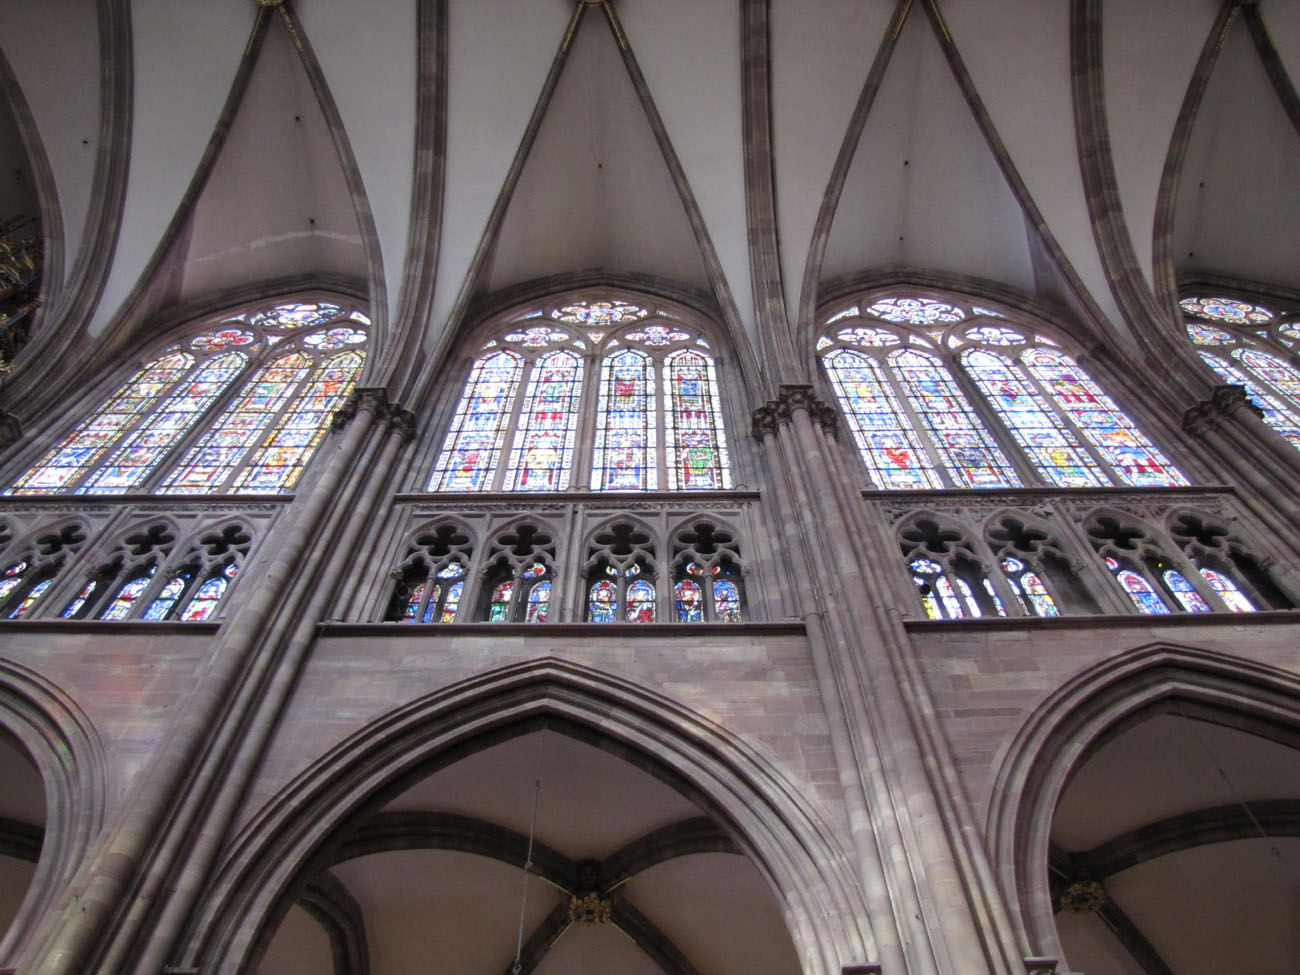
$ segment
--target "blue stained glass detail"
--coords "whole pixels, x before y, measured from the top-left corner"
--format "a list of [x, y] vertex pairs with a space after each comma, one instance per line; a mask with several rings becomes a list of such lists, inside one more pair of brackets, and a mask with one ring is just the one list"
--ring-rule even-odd
[[631, 349], [609, 354], [603, 363], [598, 400], [592, 475], [593, 490], [655, 490], [657, 486], [655, 399], [653, 362], [647, 354]]
[[721, 404], [713, 361], [709, 356], [694, 350], [684, 350], [670, 354], [665, 361], [663, 372], [666, 405], [665, 422], [665, 446], [669, 489], [696, 490], [726, 489], [731, 487], [730, 465], [721, 416]]
[[1107, 558], [1106, 562], [1123, 589], [1140, 613], [1151, 615], [1166, 615], [1171, 613], [1170, 609], [1145, 579], [1132, 570], [1123, 568], [1115, 559]]
[[644, 623], [653, 622], [655, 618], [655, 590], [653, 584], [644, 579], [639, 579], [627, 585], [626, 596], [626, 610], [625, 617], [628, 622]]
[[172, 609], [183, 594], [188, 583], [188, 576], [178, 576], [169, 580], [157, 597], [153, 600], [141, 618], [148, 621], [156, 621], [166, 619]]
[[1208, 568], [1200, 568], [1200, 573], [1212, 587], [1231, 612], [1246, 613], [1255, 612], [1255, 607], [1227, 575]]
[[590, 586], [588, 602], [588, 621], [601, 623], [614, 622], [617, 618], [617, 586], [609, 580], [600, 580]]
[[699, 584], [692, 580], [686, 579], [677, 583], [674, 588], [674, 601], [678, 622], [689, 623], [701, 622], [704, 618], [702, 594]]
[[955, 484], [961, 487], [992, 488], [1020, 486], [1020, 482], [1006, 458], [979, 421], [948, 371], [936, 357], [910, 349], [890, 353], [888, 360], [914, 411], [925, 428]]
[[499, 351], [477, 360], [467, 383], [429, 485], [429, 491], [489, 491], [503, 447], [506, 428], [512, 413], [524, 362], [516, 353]]
[[133, 578], [124, 584], [112, 602], [101, 615], [102, 620], [121, 620], [126, 619], [135, 604], [143, 594], [148, 586], [155, 569], [151, 567], [146, 574]]
[[20, 619], [54, 582], [52, 578], [36, 583], [22, 601], [9, 615], [9, 619]]
[[740, 599], [740, 591], [735, 583], [726, 579], [718, 579], [713, 581], [714, 614], [717, 620], [721, 622], [741, 622]]
[[1186, 611], [1196, 613], [1207, 613], [1212, 611], [1211, 607], [1195, 589], [1186, 577], [1176, 570], [1168, 569], [1163, 572], [1162, 577], [1166, 586]]
[[512, 446], [503, 489], [509, 491], [558, 491], [568, 486], [577, 427], [579, 401], [582, 389], [583, 361], [576, 353], [561, 350], [547, 354], [535, 363], [532, 369]]

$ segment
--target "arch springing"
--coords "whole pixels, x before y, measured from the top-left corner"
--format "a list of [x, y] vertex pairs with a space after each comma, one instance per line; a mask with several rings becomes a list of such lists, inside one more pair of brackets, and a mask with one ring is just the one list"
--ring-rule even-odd
[[328, 301], [290, 303], [229, 317], [163, 350], [13, 483], [5, 494], [98, 494], [146, 491], [161, 493], [276, 493], [292, 489], [327, 429], [331, 417], [352, 390], [362, 368], [369, 321], [363, 313]]
[[846, 306], [827, 315], [817, 350], [874, 486], [881, 489], [1000, 488], [1040, 482], [1059, 487], [1186, 485], [1187, 481], [1078, 363], [1041, 329], [1013, 326], [1004, 314], [992, 309], [909, 296], [893, 296]]
[[552, 310], [549, 319], [539, 310], [511, 319], [483, 345], [470, 370], [427, 486], [429, 491], [561, 491], [577, 486], [599, 491], [720, 490], [733, 486], [717, 370], [710, 343], [698, 330], [670, 316], [624, 302], [578, 301]]

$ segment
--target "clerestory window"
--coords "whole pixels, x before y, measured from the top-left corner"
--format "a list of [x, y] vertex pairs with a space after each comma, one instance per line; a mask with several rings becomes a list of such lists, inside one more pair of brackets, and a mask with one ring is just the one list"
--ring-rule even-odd
[[141, 365], [132, 377], [15, 481], [5, 494], [111, 494], [137, 492], [183, 494], [287, 492], [294, 487], [340, 406], [353, 388], [363, 366], [369, 321], [362, 312], [330, 301], [285, 303], [227, 318], [162, 350]]
[[1264, 422], [1300, 451], [1300, 314], [1279, 312], [1262, 305], [1227, 297], [1185, 297], [1180, 303], [1188, 335], [1204, 362], [1225, 382], [1244, 386], [1252, 402], [1262, 411]]
[[1187, 480], [1056, 340], [986, 307], [910, 296], [891, 296], [841, 306], [827, 317], [816, 348], [873, 485], [880, 489], [1006, 488], [1040, 484], [1062, 487], [1187, 485]]
[[470, 369], [427, 489], [436, 492], [554, 492], [576, 487], [599, 491], [682, 491], [731, 489], [733, 477], [726, 439], [715, 353], [709, 339], [692, 325], [662, 312], [619, 300], [586, 300], [513, 318], [482, 346]]

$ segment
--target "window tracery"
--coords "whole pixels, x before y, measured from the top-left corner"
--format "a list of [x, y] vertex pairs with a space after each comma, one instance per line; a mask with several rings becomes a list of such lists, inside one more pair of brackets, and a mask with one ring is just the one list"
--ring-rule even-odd
[[1170, 534], [1227, 610], [1234, 612], [1253, 612], [1260, 609], [1291, 609], [1294, 604], [1272, 579], [1263, 562], [1243, 541], [1236, 536], [1222, 519], [1201, 511], [1182, 510], [1170, 518]]
[[513, 622], [544, 623], [550, 621], [554, 579], [555, 544], [553, 537], [536, 525], [524, 523], [500, 533], [490, 548], [477, 617], [488, 622]]
[[1072, 576], [1066, 556], [1044, 528], [1029, 523], [1024, 519], [1007, 513], [988, 529], [988, 539], [1004, 578], [1025, 615], [1044, 617], [1060, 616], [1065, 606], [1086, 611], [1095, 610], [1095, 606], [1069, 582]]
[[674, 621], [687, 623], [711, 621], [732, 623], [742, 621], [743, 591], [740, 560], [734, 534], [709, 522], [702, 521], [687, 526], [677, 532], [673, 539], [673, 594]]
[[288, 303], [231, 317], [160, 352], [12, 484], [5, 494], [101, 494], [151, 490], [168, 493], [276, 493], [292, 489], [327, 428], [331, 414], [343, 404], [361, 372], [369, 320], [360, 312], [329, 301]]
[[1013, 326], [1002, 313], [987, 308], [912, 296], [890, 296], [846, 306], [828, 315], [816, 348], [874, 486], [880, 489], [1000, 488], [1040, 482], [1061, 487], [1186, 485], [1184, 477], [1055, 339], [1036, 328]]
[[1006, 607], [982, 564], [962, 531], [942, 525], [938, 520], [928, 516], [912, 518], [899, 532], [900, 544], [911, 577], [928, 619], [961, 619], [1008, 616]]
[[1103, 512], [1093, 516], [1086, 526], [1086, 531], [1106, 566], [1136, 610], [1147, 615], [1164, 615], [1172, 612], [1203, 613], [1216, 611], [1216, 598], [1209, 584], [1195, 568], [1163, 544], [1158, 531], [1138, 520]]
[[631, 522], [617, 522], [593, 534], [590, 544], [584, 572], [587, 580], [587, 621], [597, 623], [616, 622], [649, 623], [657, 620], [656, 566], [651, 532]]
[[579, 486], [598, 491], [718, 490], [732, 487], [732, 474], [724, 427], [716, 361], [709, 341], [697, 328], [676, 318], [675, 314], [615, 300], [583, 300], [513, 318], [482, 346], [463, 388], [426, 489], [433, 492], [532, 491], [556, 492]]
[[1300, 451], [1300, 334], [1300, 314], [1275, 310], [1267, 306], [1224, 296], [1190, 296], [1180, 301], [1187, 333], [1202, 360], [1225, 382], [1244, 386], [1249, 397], [1262, 412], [1264, 422]]
[[397, 583], [384, 619], [394, 621], [432, 623], [455, 623], [463, 602], [473, 552], [470, 534], [458, 525], [448, 523], [416, 536], [402, 564], [394, 574]]
[[36, 607], [52, 585], [67, 560], [83, 546], [87, 537], [85, 527], [77, 521], [40, 532], [4, 570], [0, 578], [0, 617], [11, 619], [23, 619]]

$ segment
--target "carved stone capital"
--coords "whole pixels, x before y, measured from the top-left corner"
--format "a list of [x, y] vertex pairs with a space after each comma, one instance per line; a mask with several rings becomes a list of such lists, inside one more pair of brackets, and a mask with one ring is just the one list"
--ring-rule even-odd
[[1218, 426], [1223, 420], [1244, 408], [1263, 418], [1263, 411], [1251, 401], [1244, 386], [1240, 384], [1222, 384], [1215, 387], [1209, 399], [1197, 404], [1186, 411], [1183, 420], [1183, 426], [1186, 431], [1198, 436]]
[[390, 428], [399, 433], [404, 444], [411, 442], [415, 437], [417, 432], [416, 415], [410, 410], [394, 406], [391, 411], [389, 419]]
[[780, 426], [789, 422], [797, 411], [802, 410], [808, 413], [813, 422], [821, 426], [833, 435], [836, 429], [837, 415], [835, 409], [817, 398], [811, 385], [805, 384], [787, 384], [780, 387], [777, 399], [770, 400], [763, 406], [754, 411], [752, 425], [753, 435], [759, 439], [775, 430]]
[[1068, 886], [1061, 894], [1060, 905], [1063, 911], [1076, 914], [1085, 914], [1095, 912], [1105, 905], [1107, 898], [1102, 885], [1096, 881], [1076, 881]]
[[341, 407], [335, 412], [332, 424], [333, 429], [340, 430], [347, 426], [359, 412], [369, 412], [377, 419], [385, 419], [389, 417], [391, 409], [386, 390], [382, 387], [356, 387]]
[[1058, 959], [1045, 957], [1026, 957], [1024, 961], [1028, 975], [1057, 975]]

